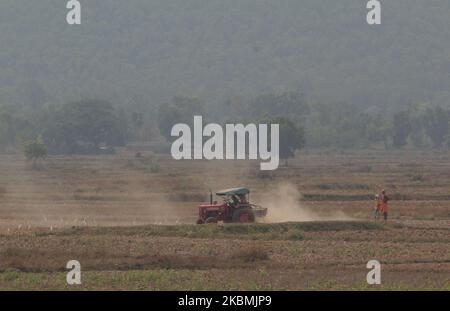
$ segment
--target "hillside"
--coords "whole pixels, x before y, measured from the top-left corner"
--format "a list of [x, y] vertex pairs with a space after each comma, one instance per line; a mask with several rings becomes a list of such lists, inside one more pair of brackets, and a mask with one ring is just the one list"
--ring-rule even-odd
[[38, 104], [90, 97], [101, 97], [123, 105], [130, 103], [158, 105], [176, 95], [196, 96], [215, 104], [222, 104], [227, 98], [238, 95], [249, 95], [276, 90], [299, 89], [315, 99], [322, 101], [343, 101], [377, 110], [384, 108], [399, 110], [407, 103], [424, 101], [446, 105], [450, 102], [450, 52], [449, 2], [444, 0], [421, 1], [401, 0], [382, 3], [382, 25], [374, 27], [365, 23], [365, 1], [355, 0], [330, 1], [294, 0], [271, 1], [267, 0], [176, 0], [82, 1], [82, 26], [68, 26], [65, 21], [65, 1], [53, 0], [28, 1], [22, 0], [3, 0], [0, 4], [0, 102]]

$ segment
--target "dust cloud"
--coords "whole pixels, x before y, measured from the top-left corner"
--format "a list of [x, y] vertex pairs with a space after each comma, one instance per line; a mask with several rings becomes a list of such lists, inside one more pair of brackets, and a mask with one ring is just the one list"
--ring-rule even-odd
[[267, 216], [258, 222], [270, 223], [283, 222], [299, 221], [297, 222], [306, 221], [342, 220], [351, 220], [352, 218], [346, 215], [341, 211], [329, 211], [325, 214], [315, 212], [310, 208], [305, 206], [301, 202], [302, 195], [296, 187], [290, 183], [280, 183], [274, 187], [271, 191], [260, 195], [256, 200], [262, 206], [268, 208]]

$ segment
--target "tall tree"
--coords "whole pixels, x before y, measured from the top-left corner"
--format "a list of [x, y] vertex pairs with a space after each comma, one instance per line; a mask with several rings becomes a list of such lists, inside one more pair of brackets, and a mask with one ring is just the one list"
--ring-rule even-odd
[[411, 132], [412, 125], [409, 116], [408, 112], [399, 112], [394, 115], [393, 123], [393, 127], [392, 132], [393, 146], [397, 148], [401, 148], [405, 146], [407, 142], [408, 137]]
[[293, 122], [289, 119], [284, 117], [277, 118], [273, 118], [263, 122], [264, 123], [275, 124], [279, 124], [280, 130], [279, 141], [279, 145], [280, 159], [285, 159], [285, 165], [288, 166], [288, 159], [294, 157], [296, 151], [304, 147], [305, 143], [305, 137], [303, 128], [299, 126]]
[[449, 131], [449, 111], [439, 106], [432, 109], [430, 108], [427, 109], [423, 117], [423, 122], [427, 135], [430, 137], [434, 144], [434, 147], [438, 148], [442, 146], [445, 140], [446, 136]]
[[158, 114], [158, 126], [162, 135], [169, 141], [171, 138], [171, 130], [173, 126], [178, 123], [192, 124], [195, 115], [199, 115], [203, 116], [205, 112], [204, 105], [198, 98], [185, 97], [181, 96], [178, 96], [173, 98], [171, 102], [163, 104], [159, 107]]
[[127, 130], [126, 125], [126, 120], [118, 115], [113, 106], [109, 102], [98, 100], [87, 100], [78, 102], [72, 102], [52, 110], [48, 115], [43, 133], [43, 137], [51, 152], [60, 153], [76, 153], [85, 150], [93, 152], [98, 151], [101, 144], [109, 146], [116, 146], [121, 145], [125, 142]]

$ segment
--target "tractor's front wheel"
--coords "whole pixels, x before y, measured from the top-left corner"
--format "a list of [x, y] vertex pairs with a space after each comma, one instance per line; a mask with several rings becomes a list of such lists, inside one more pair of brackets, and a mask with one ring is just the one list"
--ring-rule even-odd
[[234, 223], [252, 223], [255, 221], [255, 217], [253, 212], [250, 210], [236, 210], [233, 214], [233, 215], [232, 219]]

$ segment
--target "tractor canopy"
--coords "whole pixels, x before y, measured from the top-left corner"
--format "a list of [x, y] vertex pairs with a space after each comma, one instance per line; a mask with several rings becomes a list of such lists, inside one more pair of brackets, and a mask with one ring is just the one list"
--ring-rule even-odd
[[234, 188], [222, 190], [216, 193], [216, 195], [220, 196], [235, 195], [241, 196], [242, 195], [246, 195], [250, 193], [249, 189], [241, 187], [239, 188]]

